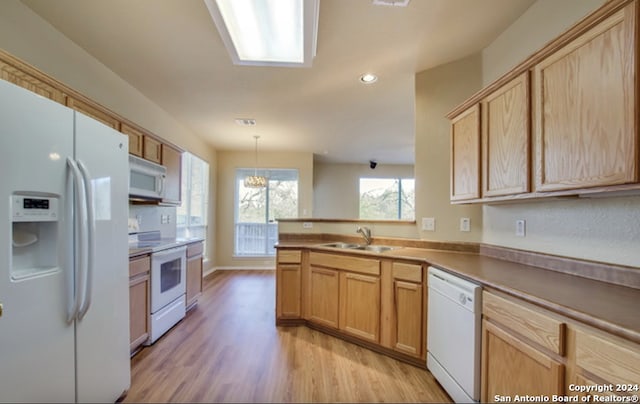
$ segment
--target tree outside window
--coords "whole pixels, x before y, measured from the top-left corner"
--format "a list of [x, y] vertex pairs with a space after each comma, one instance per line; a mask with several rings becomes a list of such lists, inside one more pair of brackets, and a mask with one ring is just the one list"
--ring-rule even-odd
[[360, 202], [359, 213], [360, 219], [383, 220], [415, 220], [415, 179], [387, 178], [360, 178]]

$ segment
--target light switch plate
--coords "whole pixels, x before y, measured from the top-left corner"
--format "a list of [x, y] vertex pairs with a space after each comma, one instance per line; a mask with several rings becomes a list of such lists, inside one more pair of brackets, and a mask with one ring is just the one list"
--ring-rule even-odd
[[525, 237], [526, 233], [526, 221], [522, 219], [518, 220], [516, 220], [516, 224], [515, 235], [519, 237]]
[[460, 218], [460, 231], [466, 232], [470, 232], [471, 228], [470, 222], [470, 218], [466, 218], [462, 217], [464, 218]]
[[422, 218], [422, 230], [427, 231], [435, 231], [435, 218], [431, 217], [425, 217], [427, 218]]

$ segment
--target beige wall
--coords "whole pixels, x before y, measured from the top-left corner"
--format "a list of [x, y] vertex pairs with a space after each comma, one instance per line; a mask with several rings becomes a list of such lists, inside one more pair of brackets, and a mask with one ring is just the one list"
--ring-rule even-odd
[[[235, 169], [240, 168], [250, 168], [255, 167], [255, 154], [251, 152], [218, 151], [218, 161], [217, 186], [218, 197], [216, 238], [217, 242], [216, 267], [224, 269], [236, 267], [241, 268], [274, 268], [274, 258], [241, 258], [233, 256], [234, 247], [235, 195]], [[313, 153], [275, 152], [259, 152], [259, 167], [264, 168], [291, 168], [299, 170], [299, 215], [303, 217], [313, 210]]]
[[320, 163], [316, 162], [314, 166], [313, 181], [313, 193], [314, 207], [312, 217], [317, 218], [348, 219], [359, 219], [359, 178], [414, 178], [414, 165], [389, 165], [381, 163], [374, 169], [369, 168], [369, 164], [342, 164]]
[[215, 251], [213, 232], [215, 225], [214, 217], [215, 205], [216, 150], [206, 143], [134, 88], [81, 48], [76, 45], [17, 0], [2, 0], [0, 4], [0, 48], [32, 65], [56, 79], [128, 119], [144, 127], [165, 139], [199, 156], [210, 164], [210, 184], [211, 194], [209, 215], [210, 221], [208, 240], [208, 252]]
[[[450, 158], [450, 121], [444, 116], [457, 105], [481, 88], [481, 59], [479, 54], [467, 58], [418, 73], [415, 81], [416, 103], [415, 168], [416, 190], [416, 209], [417, 231], [421, 239], [441, 241], [480, 241], [482, 224], [481, 207], [471, 205], [451, 205], [449, 200], [450, 188], [449, 162]], [[422, 231], [421, 220], [425, 217], [435, 217], [435, 231]], [[471, 218], [471, 232], [459, 232], [459, 222], [461, 217]]]
[[[482, 239], [485, 243], [632, 266], [640, 266], [640, 196], [630, 197], [610, 197], [602, 199], [556, 200], [516, 204], [483, 206], [483, 217], [484, 225]], [[584, 16], [601, 5], [604, 0], [538, 0], [529, 10], [482, 52], [483, 60], [483, 83], [487, 84], [561, 33]], [[516, 219], [526, 219], [526, 238], [514, 237]]]

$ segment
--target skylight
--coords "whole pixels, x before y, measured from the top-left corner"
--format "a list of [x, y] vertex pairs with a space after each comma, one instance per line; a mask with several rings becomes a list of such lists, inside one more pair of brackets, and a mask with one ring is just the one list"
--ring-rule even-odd
[[315, 54], [317, 37], [317, 25], [319, 0], [204, 0], [234, 63], [240, 65], [306, 67], [310, 67]]

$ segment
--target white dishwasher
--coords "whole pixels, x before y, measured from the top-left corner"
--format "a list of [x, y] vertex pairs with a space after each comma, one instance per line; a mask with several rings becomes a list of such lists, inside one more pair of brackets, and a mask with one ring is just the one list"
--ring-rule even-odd
[[442, 386], [456, 403], [478, 402], [480, 397], [480, 353], [481, 331], [481, 286], [433, 267], [428, 268], [428, 310], [427, 367]]

